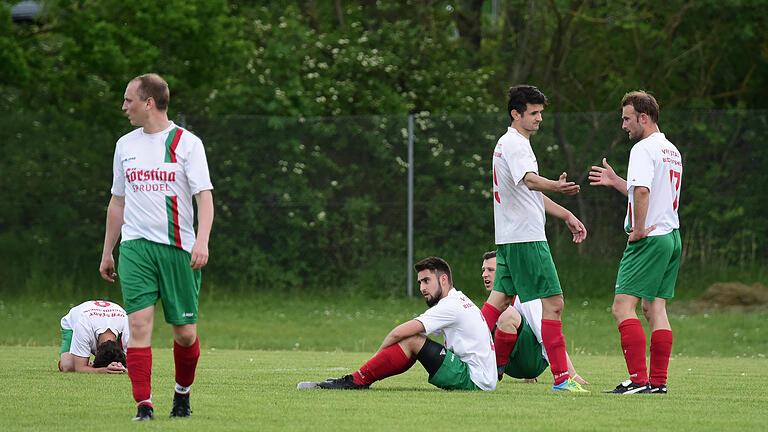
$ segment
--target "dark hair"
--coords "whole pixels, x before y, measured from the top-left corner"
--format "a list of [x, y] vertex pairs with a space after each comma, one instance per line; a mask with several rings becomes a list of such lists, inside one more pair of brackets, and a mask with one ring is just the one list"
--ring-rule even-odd
[[451, 271], [449, 266], [447, 262], [441, 258], [437, 257], [429, 257], [420, 261], [414, 265], [415, 272], [420, 272], [424, 270], [430, 270], [437, 274], [439, 278], [440, 274], [446, 274], [448, 278], [448, 282], [452, 285], [452, 280]]
[[511, 114], [511, 110], [516, 110], [520, 115], [524, 114], [527, 108], [527, 104], [536, 104], [547, 105], [547, 98], [539, 89], [534, 86], [528, 85], [518, 85], [510, 88], [508, 94], [508, 106], [507, 113], [513, 122], [514, 120]]
[[149, 73], [137, 77], [132, 80], [138, 82], [137, 94], [142, 101], [146, 100], [150, 97], [152, 97], [158, 110], [161, 111], [166, 111], [168, 107], [170, 97], [169, 88], [167, 82], [157, 74]]
[[487, 260], [491, 258], [496, 258], [497, 255], [497, 251], [490, 251], [483, 254], [483, 261]]
[[98, 368], [107, 366], [113, 362], [119, 362], [125, 366], [126, 362], [126, 356], [122, 349], [115, 340], [108, 340], [99, 345], [93, 363], [93, 367]]
[[627, 92], [623, 97], [621, 103], [622, 108], [631, 104], [638, 115], [643, 113], [649, 116], [654, 123], [658, 123], [659, 113], [659, 106], [654, 96], [642, 90]]

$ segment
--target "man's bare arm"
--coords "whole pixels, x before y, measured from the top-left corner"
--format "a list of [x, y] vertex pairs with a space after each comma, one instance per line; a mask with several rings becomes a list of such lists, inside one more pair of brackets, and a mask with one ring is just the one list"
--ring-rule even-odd
[[113, 250], [120, 235], [124, 215], [125, 197], [112, 195], [108, 206], [107, 213], [105, 235], [101, 262], [99, 269], [102, 278], [110, 282], [114, 282], [116, 274], [113, 254]]

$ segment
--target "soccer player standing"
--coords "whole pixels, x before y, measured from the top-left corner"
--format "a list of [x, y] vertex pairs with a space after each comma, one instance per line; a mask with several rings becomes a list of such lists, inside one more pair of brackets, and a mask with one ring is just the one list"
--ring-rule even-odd
[[[493, 154], [493, 187], [495, 238], [497, 246], [497, 267], [494, 287], [481, 311], [491, 331], [516, 294], [522, 303], [541, 298], [542, 307], [541, 334], [554, 378], [553, 390], [586, 392], [580, 384], [571, 378], [568, 371], [565, 342], [562, 331], [561, 314], [564, 306], [563, 293], [545, 236], [545, 213], [563, 220], [572, 233], [574, 242], [579, 243], [586, 238], [587, 232], [584, 226], [571, 212], [554, 202], [541, 192], [557, 192], [569, 195], [577, 194], [581, 187], [566, 180], [566, 173], [562, 173], [558, 180], [550, 180], [540, 176], [537, 161], [529, 140], [538, 129], [547, 100], [545, 95], [534, 86], [520, 85], [509, 89], [508, 110], [512, 124], [498, 141]], [[512, 336], [497, 328], [495, 334], [496, 349], [505, 350], [504, 343], [514, 344]]]
[[[667, 372], [673, 337], [666, 311], [666, 300], [673, 297], [681, 253], [678, 212], [683, 165], [679, 151], [658, 128], [659, 106], [654, 96], [642, 91], [634, 91], [624, 95], [622, 102], [622, 129], [627, 131], [630, 139], [639, 141], [631, 148], [626, 181], [618, 176], [604, 158], [602, 167], [593, 166], [589, 176], [591, 184], [613, 187], [629, 198], [624, 227], [629, 234], [628, 242], [619, 266], [612, 311], [619, 328], [621, 342], [630, 378], [607, 392], [624, 394], [643, 393], [667, 394]], [[642, 325], [635, 312], [639, 299], [651, 332], [650, 361], [650, 380], [646, 366], [646, 339]]]
[[[117, 275], [112, 253], [117, 240], [121, 236], [119, 265], [118, 270], [131, 336], [127, 352], [127, 366], [134, 398], [138, 404], [138, 414], [133, 420], [152, 420], [154, 413], [151, 396], [152, 337], [155, 303], [162, 298], [165, 319], [172, 327], [174, 336], [175, 390], [171, 417], [189, 417], [191, 413], [189, 401], [190, 386], [193, 382], [200, 351], [196, 328], [201, 269], [208, 262], [208, 244], [214, 213], [212, 190], [204, 148], [199, 138], [168, 120], [167, 109], [170, 96], [167, 83], [157, 74], [145, 74], [131, 80], [125, 90], [123, 108], [132, 125], [139, 127], [117, 140], [113, 164], [112, 196], [107, 211], [106, 230], [100, 272], [105, 281], [113, 282]], [[193, 227], [193, 196], [198, 206], [198, 231], [196, 236]]]

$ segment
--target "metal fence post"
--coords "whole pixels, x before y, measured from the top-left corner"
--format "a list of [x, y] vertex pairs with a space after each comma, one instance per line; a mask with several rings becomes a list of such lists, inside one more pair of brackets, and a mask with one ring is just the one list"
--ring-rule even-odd
[[407, 293], [409, 297], [413, 297], [413, 278], [411, 272], [411, 267], [413, 263], [413, 230], [414, 216], [413, 203], [414, 181], [414, 158], [413, 154], [414, 138], [414, 115], [409, 113], [408, 118], [408, 174], [407, 199], [408, 203], [407, 212], [407, 266], [406, 270], [407, 288]]

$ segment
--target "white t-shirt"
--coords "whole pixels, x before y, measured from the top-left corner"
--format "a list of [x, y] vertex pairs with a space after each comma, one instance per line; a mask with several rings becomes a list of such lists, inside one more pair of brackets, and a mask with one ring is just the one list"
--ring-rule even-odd
[[143, 238], [153, 242], [172, 245], [190, 252], [195, 241], [194, 224], [193, 196], [202, 191], [212, 189], [205, 152], [201, 140], [190, 132], [171, 123], [162, 133], [145, 134], [143, 128], [139, 128], [123, 136], [117, 141], [113, 164], [113, 181], [111, 194], [125, 197], [124, 222], [122, 229], [121, 241]]
[[480, 311], [474, 303], [460, 291], [452, 287], [447, 296], [415, 319], [419, 321], [424, 325], [426, 334], [444, 336], [445, 346], [460, 358], [468, 367], [471, 380], [482, 390], [494, 390], [497, 384], [497, 374], [495, 354], [489, 330]]
[[634, 214], [635, 207], [633, 194], [635, 186], [643, 186], [649, 188], [650, 192], [648, 208], [645, 223], [645, 228], [656, 225], [656, 229], [650, 232], [650, 236], [664, 235], [679, 227], [678, 211], [683, 167], [681, 156], [677, 148], [665, 138], [664, 134], [657, 132], [635, 144], [631, 150], [627, 176], [628, 200], [628, 208], [624, 223], [625, 232], [635, 225]]
[[515, 296], [515, 301], [513, 306], [525, 319], [528, 324], [531, 328], [538, 341], [542, 346], [542, 356], [548, 361], [548, 357], [543, 345], [543, 341], [541, 329], [543, 315], [542, 310], [542, 303], [540, 299], [536, 299], [523, 303], [520, 302], [519, 296]]
[[61, 320], [61, 329], [74, 330], [69, 353], [81, 357], [90, 358], [91, 354], [96, 355], [98, 336], [110, 329], [119, 341], [125, 353], [130, 335], [126, 311], [116, 303], [98, 300], [100, 301], [87, 301], [71, 309]]
[[523, 178], [529, 171], [538, 174], [538, 165], [529, 140], [522, 135], [514, 127], [509, 127], [507, 132], [498, 141], [494, 151], [493, 160], [493, 188], [495, 235], [496, 244], [503, 244], [539, 241], [546, 241], [545, 228], [545, 211], [543, 193], [531, 190], [523, 183]]

